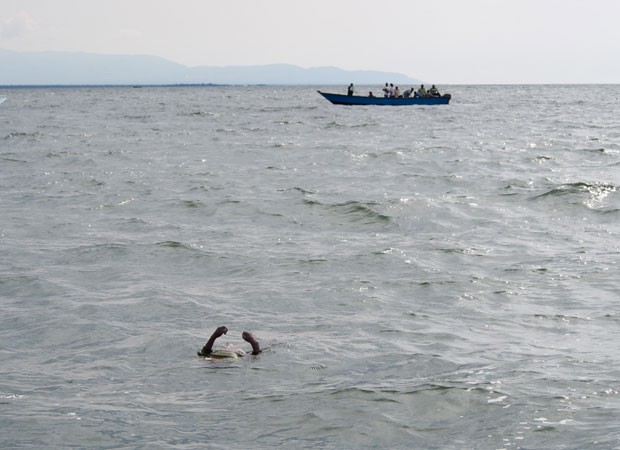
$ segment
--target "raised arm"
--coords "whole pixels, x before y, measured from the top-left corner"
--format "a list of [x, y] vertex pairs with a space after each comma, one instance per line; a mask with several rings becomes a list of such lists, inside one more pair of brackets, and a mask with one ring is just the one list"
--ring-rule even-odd
[[253, 355], [257, 355], [262, 352], [261, 351], [258, 341], [257, 341], [252, 333], [245, 330], [242, 334], [242, 338], [247, 342], [251, 344], [252, 348], [252, 353]]
[[224, 326], [219, 326], [213, 333], [201, 351], [198, 352], [198, 356], [207, 356], [212, 353], [212, 349], [215, 342], [217, 338], [218, 338], [222, 335], [227, 333], [228, 329]]

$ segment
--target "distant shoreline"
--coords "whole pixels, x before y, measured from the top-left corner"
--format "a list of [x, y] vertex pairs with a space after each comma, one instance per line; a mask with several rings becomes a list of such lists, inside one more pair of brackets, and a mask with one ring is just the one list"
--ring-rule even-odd
[[[248, 87], [295, 87], [342, 86], [346, 89], [346, 85], [340, 84], [273, 84], [262, 83], [244, 84], [236, 84], [232, 83], [228, 84], [218, 83], [182, 83], [160, 84], [126, 84], [38, 84], [0, 85], [0, 89], [32, 89], [55, 88], [173, 88], [196, 87], [212, 88], [219, 87], [235, 87], [239, 88]], [[375, 84], [362, 84], [359, 86], [371, 86]]]
[[207, 83], [196, 83], [194, 84], [44, 84], [22, 85], [0, 85], [0, 89], [15, 89], [58, 88], [149, 88], [162, 87], [160, 88], [169, 87], [222, 87], [233, 86], [235, 85]]

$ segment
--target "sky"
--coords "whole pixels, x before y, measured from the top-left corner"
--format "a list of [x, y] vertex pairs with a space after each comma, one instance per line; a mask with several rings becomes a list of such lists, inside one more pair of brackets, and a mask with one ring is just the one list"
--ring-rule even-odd
[[188, 66], [220, 66], [284, 63], [307, 67], [333, 66], [348, 70], [373, 70], [403, 73], [417, 79], [439, 84], [620, 83], [620, 0], [249, 0], [2, 0], [0, 11], [0, 49], [22, 51], [63, 51], [108, 54], [135, 54], [159, 56]]

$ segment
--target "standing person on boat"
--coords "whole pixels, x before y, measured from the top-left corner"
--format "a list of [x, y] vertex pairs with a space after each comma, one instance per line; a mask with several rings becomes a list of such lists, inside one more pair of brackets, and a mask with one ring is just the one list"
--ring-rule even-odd
[[353, 96], [354, 94], [354, 87], [353, 83], [351, 83], [348, 88], [347, 93], [348, 96]]
[[385, 84], [385, 87], [382, 89], [384, 93], [384, 98], [388, 98], [389, 96], [389, 89], [387, 81]]
[[389, 96], [390, 98], [394, 98], [395, 94], [395, 89], [393, 84], [391, 83], [390, 82], [389, 91]]
[[425, 90], [423, 83], [418, 90], [418, 93], [420, 97], [426, 97], [428, 95], [426, 89]]

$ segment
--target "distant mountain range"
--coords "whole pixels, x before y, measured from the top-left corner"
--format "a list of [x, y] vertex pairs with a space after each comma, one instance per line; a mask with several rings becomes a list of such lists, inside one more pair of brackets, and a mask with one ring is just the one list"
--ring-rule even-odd
[[304, 68], [286, 64], [278, 64], [255, 66], [239, 66], [219, 67], [209, 66], [189, 67], [156, 56], [140, 55], [110, 55], [62, 52], [19, 52], [0, 49], [0, 85], [6, 86], [25, 85], [163, 85], [176, 84], [289, 85], [318, 85], [379, 84], [387, 82], [404, 85], [420, 84], [419, 80], [413, 79], [404, 74], [374, 71], [352, 71], [331, 67]]

